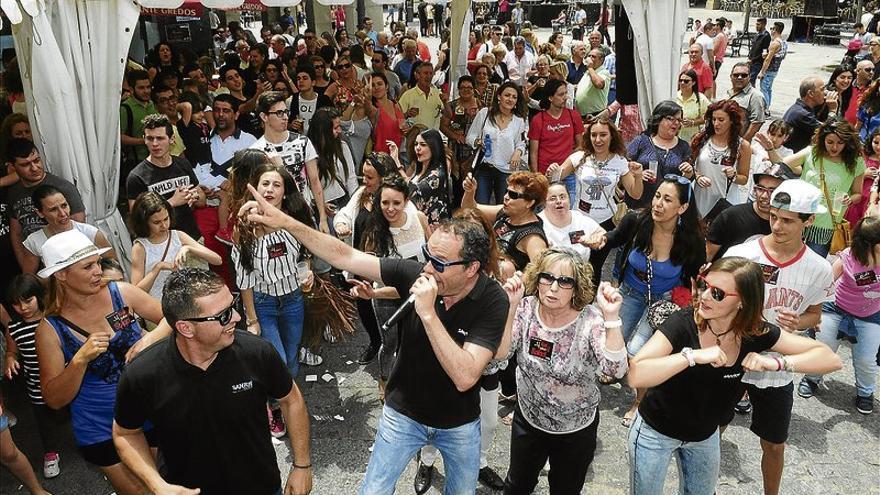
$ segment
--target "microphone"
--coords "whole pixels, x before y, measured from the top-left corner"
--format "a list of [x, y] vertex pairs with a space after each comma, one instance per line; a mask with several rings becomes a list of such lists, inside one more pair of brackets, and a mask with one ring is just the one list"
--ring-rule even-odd
[[382, 326], [382, 330], [385, 331], [397, 324], [400, 319], [411, 310], [414, 305], [415, 299], [415, 294], [411, 294], [397, 309], [391, 316]]

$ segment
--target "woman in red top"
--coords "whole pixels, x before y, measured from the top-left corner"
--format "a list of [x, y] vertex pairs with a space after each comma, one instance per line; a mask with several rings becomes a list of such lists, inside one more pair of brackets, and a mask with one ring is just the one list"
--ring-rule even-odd
[[408, 131], [409, 127], [406, 123], [404, 114], [396, 102], [388, 98], [388, 82], [386, 76], [381, 73], [372, 73], [372, 94], [374, 111], [370, 117], [373, 123], [374, 135], [374, 144], [373, 151], [389, 153], [388, 141], [393, 142], [397, 147], [401, 148], [404, 132]]
[[481, 62], [477, 58], [480, 51], [483, 45], [483, 41], [482, 32], [479, 30], [472, 30], [469, 35], [469, 50], [467, 56], [467, 66], [468, 70], [472, 75]]

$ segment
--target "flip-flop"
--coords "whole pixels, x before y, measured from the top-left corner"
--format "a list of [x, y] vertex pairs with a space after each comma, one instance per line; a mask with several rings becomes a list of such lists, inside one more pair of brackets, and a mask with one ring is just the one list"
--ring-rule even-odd
[[511, 426], [512, 425], [514, 413], [512, 412], [507, 415], [503, 417], [502, 417], [500, 421], [507, 426]]
[[623, 417], [621, 421], [621, 425], [627, 428], [631, 427], [635, 414], [630, 415], [630, 414], [629, 410]]

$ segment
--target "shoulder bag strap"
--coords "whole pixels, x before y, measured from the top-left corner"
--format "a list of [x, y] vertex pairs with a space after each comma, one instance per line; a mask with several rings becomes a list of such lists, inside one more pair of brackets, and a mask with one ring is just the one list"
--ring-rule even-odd
[[834, 217], [832, 209], [832, 204], [827, 186], [825, 179], [824, 165], [824, 161], [820, 156], [819, 161], [819, 169], [820, 173], [819, 175], [820, 185], [826, 202], [826, 206], [830, 214], [832, 221], [833, 225], [837, 225], [838, 223]]
[[650, 306], [652, 297], [651, 292], [651, 282], [653, 278], [653, 274], [652, 263], [649, 255], [645, 253], [646, 260], [647, 272], [646, 283], [647, 287], [647, 291], [646, 295], [647, 305]]
[[165, 261], [165, 259], [169, 250], [171, 242], [173, 230], [169, 230], [169, 235], [167, 240], [165, 246], [163, 253], [160, 259], [160, 263], [161, 262]]

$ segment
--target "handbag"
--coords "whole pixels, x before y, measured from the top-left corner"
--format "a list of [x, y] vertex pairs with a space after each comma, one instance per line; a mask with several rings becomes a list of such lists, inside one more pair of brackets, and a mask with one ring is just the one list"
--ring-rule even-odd
[[834, 255], [851, 245], [852, 241], [851, 225], [848, 220], [843, 219], [839, 222], [835, 220], [830, 197], [825, 178], [823, 159], [819, 159], [820, 183], [833, 225], [833, 233], [830, 246], [829, 253]]
[[601, 188], [603, 197], [604, 197], [609, 207], [613, 212], [613, 214], [611, 218], [613, 223], [615, 226], [619, 225], [623, 218], [628, 212], [628, 207], [624, 201], [619, 201], [618, 200], [616, 210], [607, 194], [604, 187]]
[[681, 309], [678, 305], [670, 301], [661, 299], [656, 301], [651, 302], [651, 281], [653, 277], [652, 263], [650, 257], [646, 255], [647, 273], [647, 290], [646, 297], [648, 304], [646, 312], [646, 319], [652, 330], [656, 331], [669, 316]]

